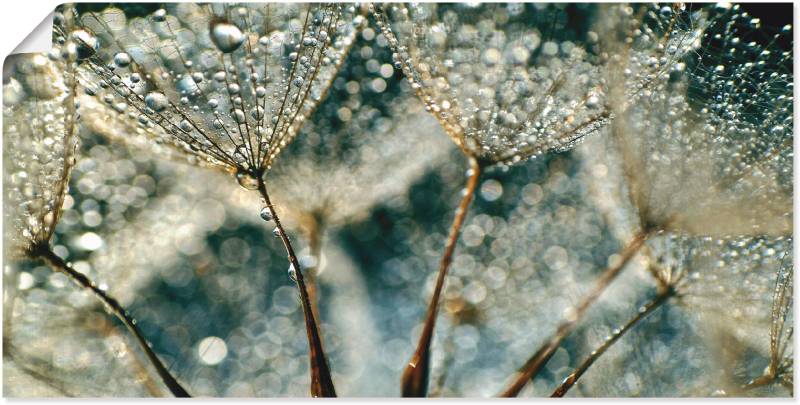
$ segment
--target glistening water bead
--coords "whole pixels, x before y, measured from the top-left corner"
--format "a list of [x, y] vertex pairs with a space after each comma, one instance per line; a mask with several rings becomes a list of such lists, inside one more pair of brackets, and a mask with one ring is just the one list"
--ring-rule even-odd
[[240, 47], [245, 38], [241, 30], [236, 26], [224, 21], [220, 21], [212, 24], [211, 29], [211, 38], [218, 49], [224, 53], [231, 53]]
[[76, 55], [79, 60], [82, 60], [90, 57], [96, 53], [100, 45], [98, 39], [85, 30], [76, 30], [71, 33], [72, 40], [75, 44]]
[[297, 273], [295, 268], [293, 264], [290, 264], [289, 268], [288, 269], [288, 275], [291, 280], [295, 282], [297, 282]]
[[131, 58], [128, 53], [122, 52], [120, 52], [114, 55], [114, 62], [117, 67], [119, 67], [123, 68], [128, 66], [131, 62]]
[[269, 208], [270, 207], [263, 207], [261, 211], [260, 212], [260, 216], [263, 220], [268, 222], [273, 220], [273, 216]]
[[254, 176], [246, 171], [240, 170], [236, 174], [236, 179], [240, 186], [248, 190], [256, 190], [258, 187], [258, 179]]
[[166, 10], [162, 8], [157, 10], [153, 13], [153, 17], [154, 21], [158, 22], [162, 22], [166, 20], [166, 14], [167, 16]]
[[149, 92], [145, 97], [145, 102], [147, 106], [151, 109], [156, 112], [160, 112], [165, 111], [169, 104], [168, 98], [162, 93], [158, 92]]

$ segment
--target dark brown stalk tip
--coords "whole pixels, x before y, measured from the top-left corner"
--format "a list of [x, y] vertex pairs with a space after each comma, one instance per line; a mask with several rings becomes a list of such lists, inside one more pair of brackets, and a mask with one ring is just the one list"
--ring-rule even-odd
[[481, 172], [481, 166], [477, 158], [468, 155], [470, 170], [464, 194], [457, 209], [453, 222], [451, 226], [441, 261], [433, 294], [426, 315], [422, 332], [415, 351], [404, 371], [401, 380], [401, 391], [403, 397], [426, 397], [428, 388], [430, 348], [441, 294], [449, 267], [451, 263], [461, 228], [474, 195]]
[[299, 262], [290, 241], [270, 200], [262, 175], [257, 175], [258, 190], [264, 200], [265, 205], [269, 209], [287, 253], [290, 264], [295, 270], [296, 284], [299, 290], [309, 345], [309, 355], [311, 378], [310, 394], [314, 397], [337, 397], [324, 350], [320, 333], [309, 294]]
[[401, 378], [401, 393], [403, 397], [426, 397], [427, 395], [429, 376], [429, 350], [425, 349], [422, 353], [416, 353], [406, 367]]

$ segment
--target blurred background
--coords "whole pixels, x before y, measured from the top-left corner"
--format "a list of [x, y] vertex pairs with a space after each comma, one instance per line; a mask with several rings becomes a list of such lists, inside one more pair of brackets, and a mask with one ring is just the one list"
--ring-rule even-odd
[[[152, 157], [147, 152], [108, 143], [95, 125], [82, 128], [80, 148], [63, 214], [52, 243], [55, 251], [114, 295], [131, 311], [155, 350], [194, 396], [307, 396], [309, 383], [307, 344], [301, 310], [282, 245], [259, 215], [260, 199], [221, 174]], [[393, 62], [387, 40], [372, 24], [361, 32], [327, 98], [269, 174], [273, 201], [285, 220], [303, 266], [319, 272], [321, 329], [338, 394], [342, 396], [399, 396], [400, 374], [414, 348], [448, 230], [466, 178], [466, 161], [414, 94]], [[597, 185], [608, 175], [608, 167], [585, 158], [598, 148], [602, 132], [570, 152], [549, 154], [514, 166], [491, 168], [482, 178], [456, 250], [433, 345], [431, 395], [477, 397], [494, 396], [589, 289], [626, 242]], [[747, 322], [733, 323], [699, 299], [676, 300], [654, 313], [604, 355], [569, 394], [573, 396], [713, 396], [760, 374], [768, 363], [771, 302], [776, 273], [791, 248], [791, 238], [743, 238], [725, 241], [697, 238], [686, 243], [703, 254], [687, 253], [676, 260], [701, 263], [724, 261], [697, 291], [698, 296], [721, 286], [727, 294], [714, 295], [715, 304], [741, 310]], [[51, 396], [164, 396], [168, 394], [122, 325], [89, 295], [39, 262], [7, 261], [4, 266], [4, 395], [8, 397]], [[522, 395], [546, 396], [614, 329], [626, 321], [656, 290], [643, 258], [637, 258], [622, 273]], [[546, 6], [555, 30], [587, 31], [595, 14], [594, 5], [563, 4]], [[781, 26], [773, 9], [747, 5], [771, 25]], [[155, 5], [119, 5], [130, 15], [150, 13]], [[788, 395], [782, 387], [768, 387], [758, 395]]]

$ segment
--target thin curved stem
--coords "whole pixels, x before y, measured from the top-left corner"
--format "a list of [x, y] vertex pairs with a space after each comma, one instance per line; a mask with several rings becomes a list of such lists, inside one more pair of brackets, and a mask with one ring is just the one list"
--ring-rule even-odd
[[311, 383], [310, 392], [313, 397], [335, 397], [336, 394], [323, 348], [320, 332], [315, 318], [306, 283], [296, 255], [274, 207], [270, 201], [265, 184], [261, 175], [258, 175], [258, 189], [274, 220], [287, 253], [290, 264], [295, 270], [295, 279], [299, 290], [309, 344]]
[[584, 360], [570, 375], [565, 378], [561, 384], [551, 395], [551, 397], [563, 397], [567, 392], [588, 369], [598, 359], [614, 344], [625, 334], [650, 314], [663, 305], [671, 297], [675, 295], [675, 290], [672, 288], [667, 288], [661, 292], [654, 298], [641, 307], [638, 313], [623, 326], [613, 332], [611, 336], [607, 339]]
[[117, 300], [101, 289], [85, 275], [75, 270], [61, 258], [54, 253], [49, 245], [43, 245], [31, 250], [31, 258], [39, 258], [43, 260], [56, 271], [60, 272], [82, 287], [89, 290], [110, 309], [113, 313], [128, 329], [134, 336], [142, 349], [164, 383], [175, 397], [192, 397], [189, 393], [185, 390], [159, 359], [129, 313], [122, 306]]
[[424, 397], [427, 393], [429, 378], [430, 349], [440, 298], [447, 272], [450, 266], [460, 231], [476, 189], [481, 170], [480, 165], [475, 157], [469, 156], [470, 173], [462, 199], [456, 211], [455, 217], [450, 229], [443, 256], [441, 260], [433, 295], [429, 304], [422, 331], [416, 349], [404, 371], [401, 380], [401, 388], [403, 397]]
[[589, 293], [574, 310], [573, 314], [560, 324], [555, 332], [529, 359], [519, 370], [515, 379], [499, 396], [504, 397], [516, 397], [524, 386], [537, 375], [563, 341], [574, 329], [591, 306], [605, 290], [643, 245], [649, 234], [644, 232], [639, 232], [620, 253], [621, 257], [616, 264], [607, 268]]

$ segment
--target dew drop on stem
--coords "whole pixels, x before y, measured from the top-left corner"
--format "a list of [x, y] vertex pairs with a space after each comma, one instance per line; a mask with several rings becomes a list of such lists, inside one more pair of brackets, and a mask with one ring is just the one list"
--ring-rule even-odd
[[165, 111], [169, 104], [168, 98], [162, 93], [158, 92], [149, 92], [145, 97], [145, 102], [147, 106], [151, 109], [156, 112], [160, 112]]
[[247, 171], [239, 170], [236, 174], [236, 179], [240, 186], [248, 190], [256, 190], [258, 187], [258, 182], [257, 178], [248, 172]]
[[269, 208], [264, 206], [260, 212], [260, 216], [263, 220], [268, 222], [273, 220], [273, 216]]
[[123, 68], [128, 66], [131, 62], [131, 58], [128, 53], [122, 52], [120, 52], [114, 55], [114, 62], [116, 66]]
[[211, 39], [219, 50], [224, 53], [231, 53], [240, 47], [245, 38], [241, 30], [237, 26], [225, 21], [219, 21], [211, 24]]

